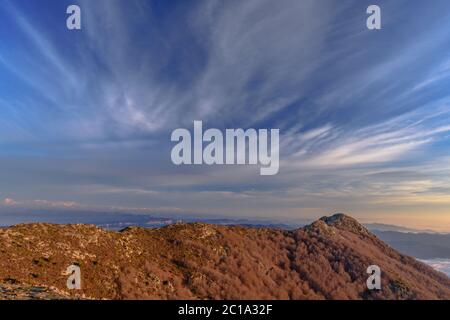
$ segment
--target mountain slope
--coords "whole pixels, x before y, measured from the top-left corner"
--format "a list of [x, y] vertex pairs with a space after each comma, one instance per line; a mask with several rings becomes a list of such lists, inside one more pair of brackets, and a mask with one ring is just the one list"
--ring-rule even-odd
[[[385, 244], [355, 220], [345, 215], [340, 214], [323, 218], [304, 228], [293, 231], [200, 224], [176, 224], [158, 229], [128, 228], [120, 232], [108, 231], [89, 225], [66, 225], [36, 224], [20, 225], [0, 230], [0, 284], [5, 282], [58, 288], [60, 292], [77, 297], [121, 299], [450, 299], [450, 279], [422, 263], [397, 252]], [[377, 264], [382, 269], [382, 290], [378, 292], [366, 290], [367, 266]], [[65, 269], [72, 264], [77, 264], [81, 267], [82, 290], [67, 291]]]

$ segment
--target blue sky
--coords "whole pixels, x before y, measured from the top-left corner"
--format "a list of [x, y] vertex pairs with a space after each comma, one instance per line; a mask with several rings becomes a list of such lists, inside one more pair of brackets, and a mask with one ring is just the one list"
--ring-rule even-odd
[[[312, 218], [340, 211], [364, 220], [450, 230], [450, 109], [448, 91], [450, 83], [450, 4], [447, 0], [423, 1], [331, 1], [325, 0], [239, 1], [121, 1], [0, 0], [0, 213], [51, 209], [139, 212], [212, 216], [274, 218]], [[193, 120], [202, 120], [205, 126], [219, 128], [280, 128], [280, 174], [261, 178], [254, 166], [174, 166], [170, 160], [170, 132], [179, 127], [192, 128]], [[69, 31], [66, 27], [66, 7], [77, 3], [82, 9], [82, 31]], [[382, 30], [372, 32], [366, 28], [366, 7], [375, 3], [382, 9]]]

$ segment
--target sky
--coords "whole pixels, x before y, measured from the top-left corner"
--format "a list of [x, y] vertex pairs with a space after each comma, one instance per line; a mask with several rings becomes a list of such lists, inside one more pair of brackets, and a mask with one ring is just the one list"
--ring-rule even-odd
[[[316, 218], [338, 212], [347, 213], [364, 222], [378, 222], [450, 232], [450, 33], [450, 4], [449, 0], [419, 1], [311, 0], [181, 1], [101, 0], [91, 1], [39, 0], [0, 0], [0, 223], [3, 215], [50, 210], [71, 211], [152, 213], [162, 215], [293, 219]], [[280, 132], [280, 170], [276, 176], [260, 176], [257, 166], [175, 166], [171, 161], [171, 132], [177, 128], [192, 129], [195, 119], [212, 128], [278, 128]], [[368, 30], [366, 8], [373, 3], [381, 7], [382, 30]], [[82, 30], [68, 30], [66, 9], [72, 3], [81, 7]]]

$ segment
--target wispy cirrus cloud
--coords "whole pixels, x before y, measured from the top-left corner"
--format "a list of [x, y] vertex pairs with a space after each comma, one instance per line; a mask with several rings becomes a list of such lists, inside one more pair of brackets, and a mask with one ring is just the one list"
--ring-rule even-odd
[[[298, 137], [301, 142], [300, 149], [294, 155], [298, 165], [309, 167], [320, 167], [327, 166], [331, 167], [348, 166], [360, 164], [386, 163], [410, 155], [412, 151], [428, 146], [439, 141], [446, 141], [450, 132], [450, 121], [441, 117], [449, 115], [450, 110], [447, 105], [436, 112], [434, 116], [430, 116], [430, 111], [421, 110], [404, 115], [348, 133], [340, 134], [339, 128], [333, 129], [339, 132], [333, 136], [329, 126], [315, 129]], [[289, 141], [297, 142], [292, 137]], [[307, 143], [308, 139], [313, 143]]]

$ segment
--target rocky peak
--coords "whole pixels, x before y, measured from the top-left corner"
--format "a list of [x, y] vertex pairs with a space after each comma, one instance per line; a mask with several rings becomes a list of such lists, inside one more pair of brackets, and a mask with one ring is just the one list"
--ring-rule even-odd
[[361, 235], [368, 235], [371, 233], [355, 219], [342, 213], [338, 213], [328, 217], [324, 216], [318, 221], [323, 221], [326, 225], [338, 228], [339, 229], [349, 231]]

